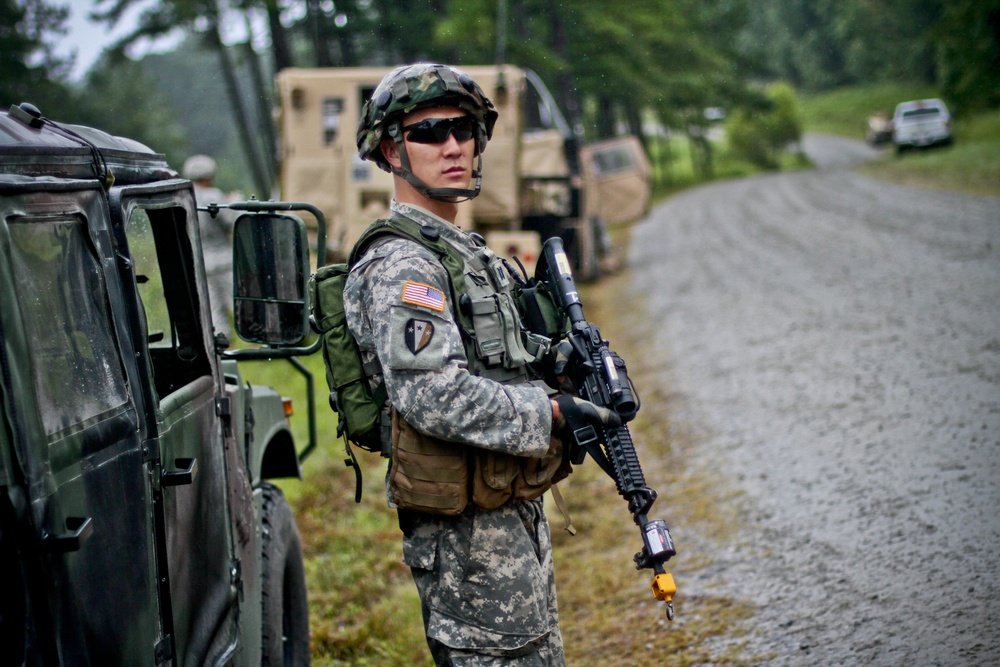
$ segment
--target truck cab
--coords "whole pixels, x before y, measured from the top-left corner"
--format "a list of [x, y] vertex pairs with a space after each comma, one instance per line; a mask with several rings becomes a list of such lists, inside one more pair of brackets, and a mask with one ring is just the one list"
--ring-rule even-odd
[[297, 452], [284, 400], [273, 388], [247, 385], [225, 339], [213, 333], [193, 187], [170, 168], [163, 156], [141, 144], [91, 128], [54, 123], [27, 103], [0, 113], [0, 575], [0, 641], [5, 660], [15, 664], [110, 665], [307, 664], [309, 647], [306, 595], [298, 533], [284, 497], [268, 478], [299, 476], [302, 452]]

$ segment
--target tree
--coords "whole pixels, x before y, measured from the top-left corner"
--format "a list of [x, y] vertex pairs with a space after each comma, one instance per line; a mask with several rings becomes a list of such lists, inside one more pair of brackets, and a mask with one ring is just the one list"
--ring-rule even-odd
[[0, 103], [3, 107], [22, 102], [32, 102], [51, 118], [58, 116], [62, 108], [60, 101], [65, 99], [65, 80], [72, 65], [72, 58], [59, 58], [53, 52], [54, 40], [65, 34], [69, 9], [48, 4], [45, 0], [0, 0]]
[[730, 148], [736, 156], [764, 169], [775, 169], [779, 167], [778, 154], [786, 147], [801, 140], [802, 122], [794, 91], [788, 84], [780, 83], [769, 86], [765, 104], [738, 107], [729, 114], [726, 124], [726, 133]]
[[96, 127], [115, 135], [131, 138], [165, 154], [169, 163], [177, 168], [190, 153], [185, 133], [176, 121], [176, 115], [163, 96], [157, 92], [155, 83], [142, 64], [114, 54], [106, 54], [90, 69], [85, 82], [86, 95], [81, 95], [71, 114], [61, 120]]
[[[244, 48], [249, 54], [250, 72], [241, 77], [230, 49], [224, 44], [222, 36], [222, 22], [224, 18], [237, 18], [239, 10], [258, 5], [230, 6], [223, 0], [163, 0], [148, 6], [144, 0], [97, 0], [98, 6], [92, 16], [111, 25], [117, 24], [127, 10], [142, 5], [143, 9], [135, 28], [116, 43], [109, 51], [120, 56], [128, 46], [142, 39], [159, 37], [177, 28], [181, 28], [202, 34], [206, 46], [217, 55], [219, 70], [223, 75], [224, 89], [229, 98], [232, 121], [239, 133], [246, 164], [251, 173], [255, 190], [269, 195], [274, 178], [274, 145], [271, 139], [269, 87], [263, 89], [257, 61], [258, 55], [249, 44]], [[242, 83], [251, 89], [250, 94], [244, 93]]]
[[936, 47], [940, 74], [939, 82], [945, 95], [963, 109], [995, 108], [1000, 106], [1000, 0], [950, 0], [944, 7], [941, 18], [933, 30], [933, 42]]

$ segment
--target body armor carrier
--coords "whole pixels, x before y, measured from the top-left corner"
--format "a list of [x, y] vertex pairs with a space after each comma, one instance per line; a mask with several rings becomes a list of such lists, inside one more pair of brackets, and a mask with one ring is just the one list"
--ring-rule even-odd
[[[444, 515], [460, 514], [470, 502], [483, 509], [495, 509], [511, 499], [530, 500], [539, 497], [557, 481], [567, 476], [572, 469], [560, 438], [552, 436], [547, 454], [541, 458], [521, 457], [438, 439], [418, 432], [388, 406], [389, 437], [383, 448], [392, 451], [388, 482], [391, 503], [398, 508]], [[351, 254], [352, 265], [378, 240], [385, 242], [390, 237], [404, 237], [422, 244], [437, 254], [448, 273], [455, 319], [460, 329], [471, 373], [507, 384], [535, 383], [552, 393], [540, 380], [535, 379], [531, 366], [549, 350], [550, 339], [522, 330], [515, 283], [506, 264], [482, 243], [474, 248], [459, 248], [439, 238], [437, 230], [401, 216], [374, 222], [359, 240]], [[385, 396], [385, 392], [376, 386], [371, 394]]]

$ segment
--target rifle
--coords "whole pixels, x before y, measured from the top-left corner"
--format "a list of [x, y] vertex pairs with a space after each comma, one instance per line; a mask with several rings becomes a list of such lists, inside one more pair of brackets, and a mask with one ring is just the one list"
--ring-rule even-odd
[[570, 327], [566, 339], [571, 347], [563, 373], [570, 379], [579, 397], [615, 412], [621, 417], [621, 426], [596, 429], [592, 425], [570, 423], [575, 443], [571, 448], [570, 460], [574, 465], [582, 464], [587, 452], [615, 482], [619, 493], [628, 502], [629, 510], [642, 535], [644, 548], [633, 557], [638, 570], [650, 568], [654, 571], [652, 590], [654, 598], [666, 602], [666, 614], [669, 621], [674, 619], [673, 596], [677, 590], [672, 576], [663, 566], [676, 552], [666, 523], [662, 520], [650, 520], [647, 516], [657, 496], [656, 492], [647, 486], [627, 424], [638, 412], [640, 402], [628, 377], [625, 363], [619, 355], [609, 349], [608, 341], [603, 339], [597, 326], [586, 320], [561, 238], [553, 237], [545, 241], [535, 276], [547, 289], [561, 312], [568, 318]]

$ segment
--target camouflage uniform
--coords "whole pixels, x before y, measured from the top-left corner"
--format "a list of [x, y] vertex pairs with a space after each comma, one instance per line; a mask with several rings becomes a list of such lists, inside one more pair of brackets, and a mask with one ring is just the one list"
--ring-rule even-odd
[[[422, 305], [405, 294], [406, 283], [428, 286], [442, 295], [450, 295], [449, 275], [434, 252], [412, 240], [395, 238], [372, 247], [353, 268], [344, 292], [348, 326], [362, 349], [378, 355], [391, 404], [412, 427], [434, 437], [519, 456], [540, 457], [549, 449], [552, 424], [550, 400], [545, 389], [529, 383], [505, 384], [474, 374], [481, 362], [468, 359], [450, 303]], [[448, 517], [400, 509], [404, 562], [410, 567], [421, 598], [426, 637], [438, 665], [491, 665], [548, 666], [565, 664], [559, 629], [550, 536], [541, 498], [529, 501], [511, 500], [494, 510], [482, 510], [471, 503], [459, 516]], [[456, 227], [422, 209], [393, 202], [393, 213], [437, 230], [441, 238], [467, 255], [483, 249], [477, 242]], [[416, 336], [408, 329], [416, 323], [431, 335]]]

